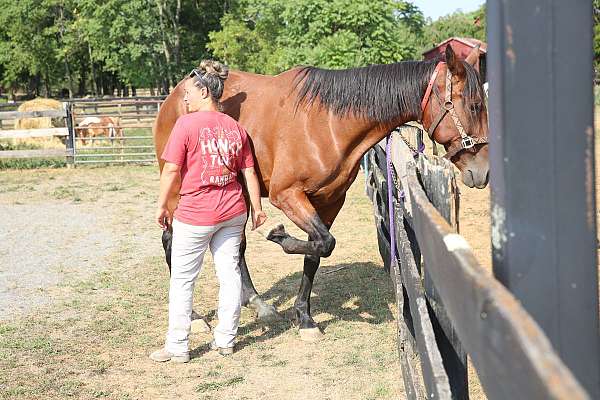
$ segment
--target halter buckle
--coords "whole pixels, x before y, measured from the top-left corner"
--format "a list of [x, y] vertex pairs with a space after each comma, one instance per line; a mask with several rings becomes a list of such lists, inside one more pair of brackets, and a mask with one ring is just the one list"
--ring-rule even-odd
[[474, 147], [475, 143], [473, 139], [469, 136], [467, 136], [462, 138], [461, 143], [463, 149], [469, 149], [473, 147]]

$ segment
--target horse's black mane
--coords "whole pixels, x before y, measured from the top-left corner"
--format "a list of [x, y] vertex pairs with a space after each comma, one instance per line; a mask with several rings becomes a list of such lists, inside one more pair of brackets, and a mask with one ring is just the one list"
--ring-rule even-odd
[[[388, 122], [400, 116], [421, 116], [421, 99], [438, 60], [429, 61], [407, 61], [385, 65], [373, 65], [365, 67], [340, 70], [329, 70], [313, 67], [303, 67], [296, 78], [294, 87], [299, 89], [296, 103], [297, 107], [303, 104], [310, 106], [318, 99], [321, 105], [333, 111], [336, 115], [343, 116], [350, 114], [381, 122]], [[464, 62], [466, 73], [466, 80], [463, 94], [466, 105], [481, 104], [484, 98], [477, 72], [468, 64]], [[473, 113], [479, 114], [481, 107], [469, 107]], [[477, 120], [479, 116], [470, 114], [470, 119]]]

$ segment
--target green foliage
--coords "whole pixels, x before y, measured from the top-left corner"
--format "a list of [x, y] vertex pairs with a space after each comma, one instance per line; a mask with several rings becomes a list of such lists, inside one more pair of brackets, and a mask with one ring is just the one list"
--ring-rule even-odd
[[[98, 94], [112, 94], [125, 86], [152, 87], [166, 91], [204, 58], [213, 57], [228, 63], [232, 68], [258, 73], [275, 74], [297, 65], [313, 65], [330, 68], [343, 68], [421, 58], [421, 52], [453, 36], [470, 37], [485, 40], [485, 6], [471, 13], [456, 12], [435, 21], [425, 20], [421, 11], [412, 2], [401, 0], [228, 0], [102, 0], [0, 0], [0, 88], [11, 92], [24, 91], [32, 95], [56, 95], [58, 91], [68, 89], [73, 95]], [[594, 46], [596, 66], [600, 59], [600, 30], [596, 24]], [[600, 21], [600, 0], [594, 0], [594, 21]]]
[[378, 63], [387, 63], [414, 57], [416, 53], [417, 35], [422, 31], [424, 20], [421, 12], [411, 4], [403, 1], [389, 0], [374, 2], [366, 0], [357, 0], [350, 3], [342, 0], [245, 0], [239, 2], [230, 14], [225, 15], [221, 21], [222, 31], [210, 33], [209, 48], [215, 56], [222, 59], [233, 67], [263, 73], [276, 73], [300, 64], [308, 64], [331, 68], [343, 68]]
[[435, 21], [429, 21], [425, 28], [421, 42], [420, 53], [433, 47], [445, 40], [451, 37], [464, 37], [473, 38], [486, 41], [486, 21], [485, 4], [477, 10], [469, 13], [465, 13], [458, 11], [452, 14], [441, 17]]
[[66, 162], [64, 158], [59, 159], [14, 159], [0, 160], [0, 170], [11, 169], [27, 169], [50, 168], [61, 168], [66, 167]]
[[88, 92], [98, 92], [111, 95], [115, 88], [130, 85], [136, 87], [166, 87], [180, 79], [180, 75], [209, 55], [205, 49], [209, 31], [218, 30], [220, 18], [226, 10], [219, 0], [197, 0], [193, 2], [177, 0], [106, 0], [99, 2], [92, 0], [0, 0], [0, 87], [13, 91], [18, 89], [39, 95], [42, 90], [48, 95], [57, 90], [67, 88], [82, 95]]

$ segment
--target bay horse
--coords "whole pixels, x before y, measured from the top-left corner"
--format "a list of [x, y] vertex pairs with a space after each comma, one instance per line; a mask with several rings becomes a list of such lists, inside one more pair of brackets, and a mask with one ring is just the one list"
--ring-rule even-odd
[[[231, 70], [226, 82], [222, 102], [223, 111], [241, 123], [248, 131], [256, 160], [256, 167], [261, 187], [261, 194], [308, 235], [307, 241], [291, 237], [281, 224], [269, 232], [267, 239], [279, 244], [287, 254], [305, 254], [303, 274], [294, 308], [295, 318], [302, 340], [317, 340], [322, 334], [311, 316], [310, 297], [314, 277], [322, 257], [328, 257], [334, 249], [336, 241], [329, 231], [345, 200], [346, 192], [357, 176], [362, 156], [396, 127], [410, 121], [420, 121], [433, 139], [446, 148], [448, 157], [461, 172], [466, 186], [484, 188], [488, 181], [487, 111], [480, 78], [473, 66], [478, 59], [479, 49], [474, 49], [465, 60], [459, 60], [449, 45], [444, 60], [410, 61], [342, 70], [326, 70], [313, 67], [298, 67], [273, 77]], [[177, 118], [186, 113], [182, 83], [186, 77], [174, 89], [161, 106], [153, 128], [156, 151], [161, 172], [164, 163], [160, 157]], [[261, 299], [253, 285], [245, 260], [246, 238], [242, 237], [239, 260], [243, 283], [242, 304], [255, 309], [260, 319], [277, 315], [275, 309]], [[170, 231], [163, 231], [163, 244], [167, 261], [170, 267]], [[170, 197], [169, 208], [174, 211], [179, 198], [175, 191]]]

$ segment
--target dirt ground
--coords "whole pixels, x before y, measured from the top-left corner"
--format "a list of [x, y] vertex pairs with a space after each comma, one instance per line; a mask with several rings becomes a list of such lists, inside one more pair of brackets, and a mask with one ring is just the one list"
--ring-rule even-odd
[[[365, 195], [362, 176], [350, 191], [348, 200], [332, 231], [339, 241], [333, 256], [324, 260], [316, 279], [312, 305], [313, 314], [326, 336], [317, 344], [302, 342], [287, 319], [269, 325], [256, 321], [251, 311], [243, 310], [237, 353], [227, 359], [208, 351], [209, 334], [196, 334], [191, 337], [192, 360], [188, 365], [154, 364], [146, 356], [163, 343], [166, 325], [168, 274], [163, 258], [159, 231], [152, 222], [158, 180], [156, 167], [116, 167], [18, 171], [3, 171], [0, 176], [0, 266], [3, 291], [0, 296], [0, 399], [85, 399], [96, 398], [121, 399], [393, 399], [404, 397], [395, 341], [394, 296], [377, 250], [371, 206]], [[266, 206], [270, 219], [266, 227], [249, 234], [248, 260], [256, 287], [286, 316], [296, 296], [301, 274], [302, 257], [285, 255], [278, 246], [263, 239], [270, 228], [282, 221], [291, 232], [301, 235], [279, 212]], [[217, 290], [212, 261], [208, 256], [196, 288], [195, 309], [207, 317], [214, 327]]]

